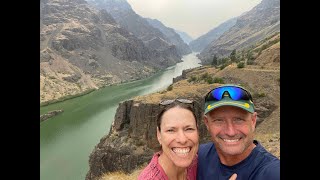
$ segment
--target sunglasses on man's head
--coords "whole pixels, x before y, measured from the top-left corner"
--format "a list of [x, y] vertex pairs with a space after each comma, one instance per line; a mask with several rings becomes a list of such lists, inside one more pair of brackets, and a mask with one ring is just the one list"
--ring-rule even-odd
[[171, 99], [169, 100], [165, 100], [160, 102], [159, 104], [162, 105], [169, 105], [176, 101], [182, 103], [187, 104], [191, 104], [194, 102], [192, 100], [184, 99]]
[[206, 95], [205, 101], [220, 101], [223, 97], [225, 92], [228, 92], [229, 97], [234, 100], [252, 100], [251, 94], [246, 90], [240, 87], [234, 86], [222, 86], [224, 87], [219, 87], [214, 89]]

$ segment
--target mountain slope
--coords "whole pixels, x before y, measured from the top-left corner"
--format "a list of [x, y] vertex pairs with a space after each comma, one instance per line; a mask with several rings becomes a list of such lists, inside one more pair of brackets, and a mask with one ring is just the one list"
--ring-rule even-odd
[[181, 31], [175, 29], [175, 32], [179, 34], [183, 41], [188, 44], [193, 40], [193, 38], [185, 32]]
[[[144, 43], [130, 32], [120, 26], [106, 10], [99, 11], [89, 6], [85, 0], [42, 0], [40, 3], [40, 102], [42, 103], [94, 90], [103, 86], [147, 77], [159, 69], [162, 69], [172, 65], [176, 62], [162, 57], [160, 53], [156, 53], [146, 47]], [[162, 53], [172, 53], [170, 48], [166, 48]]]
[[189, 45], [192, 49], [192, 50], [196, 52], [200, 52], [206, 47], [213, 41], [217, 39], [225, 32], [231, 28], [236, 22], [236, 18], [232, 18], [223, 23], [222, 23], [215, 28], [211, 30], [207, 33], [190, 42]]
[[[178, 51], [175, 45], [173, 45], [167, 37], [159, 30], [150, 25], [147, 21], [139, 15], [134, 12], [130, 5], [126, 0], [90, 0], [89, 3], [93, 6], [98, 9], [103, 9], [107, 10], [120, 25], [124, 28], [143, 41], [146, 47], [150, 48], [153, 52], [157, 54], [173, 65], [181, 61], [181, 55]], [[149, 41], [152, 41], [153, 46], [149, 46]], [[164, 40], [167, 43], [163, 43]]]
[[270, 35], [274, 34], [276, 32], [280, 32], [280, 0], [262, 0], [261, 3], [256, 6], [251, 10], [237, 18], [236, 24], [223, 34], [216, 40], [210, 43], [198, 56], [204, 64], [208, 63], [214, 55], [221, 56], [226, 56], [230, 54], [234, 49], [239, 50], [248, 47]]
[[175, 45], [179, 53], [179, 54], [184, 55], [188, 54], [192, 52], [190, 48], [189, 47], [174, 30], [174, 29], [167, 27], [160, 22], [159, 20], [155, 19], [145, 18], [148, 22], [149, 24], [158, 29], [168, 38], [173, 45]]

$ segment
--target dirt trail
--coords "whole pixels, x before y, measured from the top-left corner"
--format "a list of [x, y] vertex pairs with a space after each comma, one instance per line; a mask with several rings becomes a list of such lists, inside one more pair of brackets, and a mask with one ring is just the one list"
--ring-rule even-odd
[[254, 71], [270, 72], [280, 72], [280, 69], [268, 69], [254, 68], [243, 68], [243, 70]]

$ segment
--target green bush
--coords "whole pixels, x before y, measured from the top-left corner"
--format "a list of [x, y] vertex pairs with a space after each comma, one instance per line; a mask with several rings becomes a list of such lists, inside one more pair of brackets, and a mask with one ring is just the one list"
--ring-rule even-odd
[[207, 72], [201, 75], [201, 80], [205, 79], [210, 76], [208, 74]]
[[255, 64], [254, 60], [247, 60], [247, 65], [254, 65]]
[[259, 97], [257, 98], [266, 97], [266, 94], [262, 92], [260, 93], [256, 93], [252, 95], [255, 97]]
[[173, 89], [173, 85], [172, 84], [167, 87], [167, 91], [171, 91]]
[[187, 81], [190, 83], [191, 82], [197, 81], [197, 77], [192, 75]]
[[222, 78], [216, 77], [213, 79], [213, 83], [215, 83], [224, 84], [224, 80]]
[[244, 62], [240, 62], [237, 64], [237, 68], [244, 68], [245, 66]]
[[213, 78], [210, 76], [208, 77], [207, 77], [205, 81], [209, 84], [213, 84], [214, 82]]
[[229, 65], [225, 63], [226, 64], [222, 64], [219, 69], [222, 70]]

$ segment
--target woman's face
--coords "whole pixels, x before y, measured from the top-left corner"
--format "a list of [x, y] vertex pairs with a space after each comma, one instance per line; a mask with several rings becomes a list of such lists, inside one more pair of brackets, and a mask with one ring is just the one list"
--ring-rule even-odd
[[157, 136], [158, 140], [162, 147], [163, 154], [161, 155], [164, 160], [168, 160], [172, 162], [175, 166], [180, 167], [188, 167], [191, 163], [195, 156], [198, 150], [199, 140], [198, 134], [198, 130], [196, 124], [196, 120], [190, 110], [184, 109], [180, 107], [173, 107], [165, 112], [162, 117], [160, 127], [161, 131], [157, 130]]

